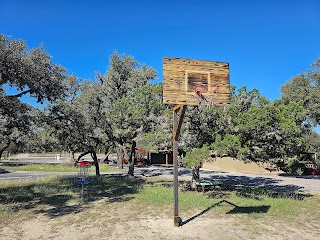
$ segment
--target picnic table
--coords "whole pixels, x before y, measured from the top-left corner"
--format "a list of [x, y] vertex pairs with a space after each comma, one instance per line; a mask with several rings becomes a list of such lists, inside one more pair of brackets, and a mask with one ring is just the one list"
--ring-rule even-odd
[[197, 186], [195, 190], [198, 191], [198, 187], [201, 187], [203, 193], [205, 192], [205, 188], [209, 188], [211, 187], [215, 188], [217, 186], [222, 187], [220, 186], [224, 183], [220, 181], [203, 180], [202, 180], [196, 182], [196, 186]]

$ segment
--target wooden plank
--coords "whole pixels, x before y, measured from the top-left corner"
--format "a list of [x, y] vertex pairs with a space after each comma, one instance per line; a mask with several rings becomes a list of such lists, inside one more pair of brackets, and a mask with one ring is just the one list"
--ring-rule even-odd
[[[189, 101], [197, 100], [197, 96], [196, 98], [195, 94], [186, 94], [182, 95], [182, 94], [171, 93], [167, 93], [163, 95], [164, 99], [172, 99], [177, 98], [178, 100], [185, 99]], [[230, 94], [226, 93], [222, 94], [215, 94], [214, 97], [215, 99], [228, 100], [229, 100], [230, 96]], [[212, 96], [212, 94], [206, 93], [201, 94], [205, 96], [205, 97], [210, 96]]]
[[175, 105], [173, 108], [173, 111], [176, 111], [181, 108], [181, 105], [177, 104], [179, 105]]
[[228, 72], [228, 69], [230, 69], [225, 67], [223, 68], [219, 68], [211, 66], [200, 66], [192, 65], [188, 66], [184, 65], [167, 65], [169, 66], [164, 66], [163, 69], [165, 71], [170, 71], [183, 72], [188, 70], [189, 71], [202, 71], [209, 72], [207, 71], [214, 72], [219, 72], [221, 73]]
[[[190, 103], [192, 105], [198, 105], [199, 101], [197, 98], [179, 98], [178, 96], [175, 98], [168, 98], [164, 97], [163, 99], [163, 103], [168, 104], [180, 104], [184, 105], [185, 103]], [[221, 104], [230, 104], [230, 99], [228, 98], [222, 99], [224, 98], [213, 98], [215, 99], [208, 101], [211, 102], [211, 101], [214, 102]], [[185, 104], [187, 105], [189, 104]]]
[[[179, 95], [184, 96], [185, 94], [190, 95], [194, 95], [194, 91], [191, 89], [180, 89], [185, 86], [181, 86], [179, 89], [179, 86], [166, 85], [165, 87], [164, 85], [164, 95], [175, 93]], [[230, 85], [224, 84], [226, 85], [218, 85], [217, 95], [230, 94]], [[209, 86], [209, 90], [213, 88]], [[199, 87], [198, 89], [200, 89]]]
[[177, 105], [172, 109], [177, 113], [180, 109], [180, 112], [177, 123], [176, 129], [174, 129], [173, 134], [173, 139], [174, 141], [178, 141], [179, 139], [181, 128], [185, 112], [186, 108], [186, 105]]
[[[230, 103], [219, 102], [217, 103], [213, 103], [209, 105], [205, 104], [201, 104], [201, 106], [220, 107], [225, 107], [230, 105]], [[183, 102], [179, 102], [179, 104], [181, 104], [191, 106], [198, 106], [200, 105], [199, 102], [191, 102], [185, 101]], [[168, 102], [170, 101], [166, 102], [163, 104], [173, 105], [176, 103], [174, 102]]]
[[214, 71], [216, 72], [208, 71], [193, 71], [189, 70], [181, 71], [165, 70], [167, 71], [164, 71], [164, 78], [166, 81], [170, 81], [170, 79], [182, 79], [186, 77], [191, 75], [192, 76], [204, 74], [210, 74], [210, 78], [212, 79], [216, 79], [214, 78], [224, 81], [229, 81], [229, 73], [227, 72], [220, 72]]
[[[186, 101], [191, 102], [199, 102], [198, 98], [194, 97], [195, 96], [188, 97], [184, 97], [176, 96], [173, 98], [174, 96], [164, 96], [164, 101], [173, 101], [182, 102]], [[221, 97], [222, 96], [217, 97], [213, 97], [213, 98], [206, 96], [203, 97], [206, 99], [212, 99], [213, 101], [226, 102], [230, 102], [230, 98], [229, 96]]]
[[[172, 105], [176, 104], [176, 102], [178, 102], [178, 104], [188, 105], [193, 106], [198, 106], [199, 104], [199, 102], [182, 101], [168, 101], [164, 101], [164, 104], [168, 104]], [[216, 102], [210, 105], [211, 106], [215, 106], [219, 107], [228, 106], [230, 105], [230, 102]], [[202, 104], [202, 106], [209, 106], [206, 104]]]
[[188, 69], [182, 70], [172, 69], [164, 70], [164, 78], [168, 79], [173, 78], [182, 78], [186, 76], [184, 75], [197, 74], [211, 74], [209, 75], [213, 77], [211, 78], [222, 78], [229, 77], [229, 72], [227, 71], [216, 71], [206, 70], [207, 71], [198, 70], [200, 71]]
[[164, 68], [163, 71], [166, 72], [174, 72], [182, 74], [187, 71], [192, 72], [190, 71], [199, 72], [213, 72], [223, 74], [228, 74], [228, 69], [226, 68], [210, 68], [204, 67], [190, 66], [186, 67], [184, 66], [182, 67], [172, 66], [169, 68]]
[[227, 68], [229, 67], [229, 63], [225, 62], [212, 61], [204, 60], [197, 60], [182, 58], [178, 58], [164, 57], [163, 60], [163, 64], [166, 65], [166, 64], [173, 65], [173, 64], [178, 65], [194, 66], [198, 66], [200, 67], [205, 66], [219, 68]]

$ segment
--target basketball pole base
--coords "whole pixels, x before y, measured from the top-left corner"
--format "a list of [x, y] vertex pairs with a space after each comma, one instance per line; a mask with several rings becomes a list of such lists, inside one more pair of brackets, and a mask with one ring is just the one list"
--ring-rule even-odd
[[174, 219], [174, 225], [175, 227], [179, 227], [180, 225], [179, 220], [179, 216], [176, 216], [175, 214]]

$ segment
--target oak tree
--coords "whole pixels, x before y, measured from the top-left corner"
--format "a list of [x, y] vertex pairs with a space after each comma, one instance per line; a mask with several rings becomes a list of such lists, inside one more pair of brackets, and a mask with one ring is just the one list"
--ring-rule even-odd
[[21, 97], [25, 95], [35, 99], [40, 103], [56, 100], [64, 95], [65, 91], [64, 81], [65, 77], [65, 69], [59, 65], [53, 63], [50, 55], [45, 50], [43, 46], [31, 49], [28, 48], [25, 41], [12, 39], [5, 35], [0, 35], [0, 129], [1, 133], [0, 154], [0, 158], [3, 151], [13, 142], [17, 142], [21, 136], [25, 135], [28, 130], [30, 124], [30, 120], [29, 112], [32, 107], [21, 100]]

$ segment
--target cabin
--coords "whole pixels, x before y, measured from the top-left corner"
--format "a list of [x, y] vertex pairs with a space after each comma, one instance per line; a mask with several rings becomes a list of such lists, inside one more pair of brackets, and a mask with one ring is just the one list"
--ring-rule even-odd
[[155, 151], [151, 151], [150, 154], [150, 164], [158, 164], [172, 165], [173, 163], [173, 151], [171, 150], [160, 150], [156, 152]]

